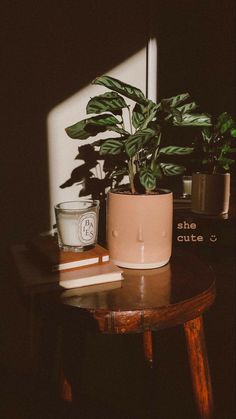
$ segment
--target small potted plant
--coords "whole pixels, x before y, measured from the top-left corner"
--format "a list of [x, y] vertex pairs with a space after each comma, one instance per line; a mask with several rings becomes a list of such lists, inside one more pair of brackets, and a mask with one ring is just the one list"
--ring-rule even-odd
[[[94, 114], [66, 128], [67, 135], [73, 139], [88, 140], [98, 160], [97, 152], [104, 161], [105, 180], [108, 186], [113, 185], [108, 194], [107, 227], [107, 242], [111, 258], [117, 265], [130, 268], [153, 268], [165, 265], [171, 256], [172, 238], [172, 221], [173, 203], [172, 192], [158, 189], [158, 180], [164, 176], [178, 175], [184, 172], [184, 167], [164, 160], [167, 156], [186, 155], [193, 151], [193, 147], [181, 147], [169, 145], [166, 141], [165, 134], [167, 126], [210, 126], [210, 119], [208, 115], [191, 113], [196, 107], [195, 102], [187, 102], [190, 94], [186, 93], [165, 99], [157, 103], [147, 99], [140, 89], [105, 75], [95, 79], [93, 83], [106, 87], [109, 91], [90, 99], [86, 107], [87, 114]], [[104, 133], [110, 133], [109, 138], [96, 139], [91, 145], [91, 138]], [[121, 185], [127, 177], [129, 183]]]
[[196, 213], [210, 215], [218, 215], [227, 213], [229, 208], [230, 188], [230, 172], [235, 160], [233, 153], [236, 153], [236, 125], [234, 120], [227, 112], [223, 112], [216, 118], [212, 118], [212, 126], [201, 128], [201, 137], [196, 142], [194, 151], [200, 162], [199, 172], [192, 175], [192, 211]]

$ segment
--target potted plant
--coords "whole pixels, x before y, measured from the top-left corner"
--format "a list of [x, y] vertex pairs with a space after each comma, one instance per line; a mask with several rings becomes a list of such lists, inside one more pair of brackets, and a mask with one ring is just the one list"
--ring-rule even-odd
[[[106, 75], [94, 79], [93, 83], [100, 85], [110, 90], [89, 100], [86, 110], [88, 114], [95, 114], [66, 128], [67, 135], [73, 139], [87, 140], [105, 132], [111, 133], [109, 138], [96, 138], [92, 145], [95, 155], [98, 151], [100, 156], [104, 161], [105, 178], [108, 186], [112, 186], [108, 194], [107, 229], [107, 242], [111, 258], [117, 265], [130, 268], [152, 268], [165, 265], [171, 256], [172, 238], [172, 219], [173, 205], [172, 192], [158, 189], [158, 180], [165, 176], [177, 175], [183, 173], [184, 167], [164, 159], [170, 156], [187, 155], [193, 151], [193, 147], [184, 147], [172, 146], [166, 143], [165, 134], [167, 126], [210, 126], [210, 119], [208, 115], [191, 113], [196, 107], [195, 102], [185, 102], [190, 98], [188, 93], [180, 94], [171, 98], [163, 99], [157, 104], [150, 100], [137, 88]], [[128, 180], [128, 184], [122, 184], [124, 178]]]
[[235, 161], [233, 154], [236, 152], [236, 147], [232, 145], [236, 136], [236, 125], [234, 120], [227, 112], [223, 112], [216, 118], [212, 118], [212, 126], [201, 128], [201, 138], [197, 140], [195, 147], [195, 152], [201, 163], [199, 172], [192, 175], [192, 211], [199, 214], [218, 215], [227, 213], [229, 208], [230, 188], [230, 171]]

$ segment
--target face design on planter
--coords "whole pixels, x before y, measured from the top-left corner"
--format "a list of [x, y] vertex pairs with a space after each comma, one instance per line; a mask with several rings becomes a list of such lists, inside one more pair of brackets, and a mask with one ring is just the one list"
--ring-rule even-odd
[[120, 243], [120, 239], [122, 236], [122, 242], [123, 240], [126, 244], [126, 245], [130, 243], [130, 246], [129, 251], [130, 253], [139, 255], [140, 259], [142, 260], [144, 253], [145, 247], [144, 238], [144, 234], [142, 226], [141, 225], [137, 227], [139, 228], [134, 229], [130, 228], [131, 227], [124, 229], [120, 228], [117, 226], [112, 226], [112, 235], [113, 239], [117, 239], [117, 243]]
[[[136, 242], [139, 243], [144, 243], [143, 234], [143, 229], [141, 225], [140, 225], [137, 230], [137, 232], [135, 229]], [[117, 238], [122, 235], [123, 237], [126, 236], [125, 232], [119, 232], [119, 228], [117, 227], [113, 228], [112, 229], [112, 236], [115, 238]], [[130, 238], [131, 236], [132, 231], [130, 229], [128, 230], [127, 231], [127, 237], [125, 238]], [[133, 241], [133, 234], [131, 240]]]
[[108, 202], [107, 225], [107, 238], [109, 251], [111, 259], [115, 260], [118, 265], [126, 267], [141, 268], [145, 265], [145, 269], [162, 266], [167, 263], [171, 255], [172, 235], [172, 195], [163, 195], [164, 201], [155, 195], [146, 196], [138, 195], [131, 199], [127, 197], [117, 194], [110, 194]]
[[[136, 258], [141, 263], [145, 260], [150, 257], [151, 261], [153, 257], [153, 252], [155, 252], [155, 248], [153, 246], [153, 237], [154, 233], [152, 228], [146, 229], [141, 224], [137, 227], [132, 228], [131, 222], [128, 227], [128, 224], [125, 229], [114, 225], [111, 226], [111, 231], [112, 239], [114, 247], [118, 247], [119, 243], [124, 243], [128, 246], [128, 250], [129, 254]], [[162, 243], [164, 249], [167, 236], [166, 232], [163, 227], [159, 233], [154, 235], [156, 236], [156, 241]], [[127, 250], [125, 250], [123, 254], [123, 258], [127, 259]], [[121, 254], [123, 249], [120, 249]], [[122, 236], [122, 242], [120, 239]]]

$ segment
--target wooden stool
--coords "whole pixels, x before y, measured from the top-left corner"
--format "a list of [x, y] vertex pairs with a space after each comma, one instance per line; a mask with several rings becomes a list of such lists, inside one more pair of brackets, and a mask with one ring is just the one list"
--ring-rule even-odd
[[[76, 307], [79, 311], [84, 328], [92, 326], [103, 333], [119, 334], [132, 333], [143, 333], [144, 349], [145, 357], [149, 365], [153, 365], [153, 358], [152, 331], [163, 329], [179, 325], [183, 325], [185, 333], [192, 378], [193, 387], [200, 418], [209, 419], [213, 417], [213, 403], [211, 381], [204, 336], [204, 331], [202, 315], [213, 302], [215, 297], [215, 289], [214, 276], [210, 267], [204, 263], [192, 252], [176, 250], [173, 255], [169, 264], [159, 269], [145, 270], [124, 270], [124, 282], [112, 285], [118, 288], [93, 292], [93, 288], [87, 286], [88, 292], [84, 288], [81, 296], [81, 289], [65, 291], [61, 295], [61, 300], [64, 305]], [[63, 384], [63, 397], [67, 400], [72, 400], [72, 393], [70, 384], [64, 377]], [[105, 285], [100, 285], [101, 290]]]

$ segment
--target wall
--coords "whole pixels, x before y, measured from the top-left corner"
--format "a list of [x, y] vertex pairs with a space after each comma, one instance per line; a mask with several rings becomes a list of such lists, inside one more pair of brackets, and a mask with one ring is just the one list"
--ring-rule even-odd
[[114, 2], [103, 0], [99, 2], [99, 7], [94, 0], [79, 1], [73, 0], [45, 1], [29, 0], [14, 2], [2, 0], [1, 5], [1, 58], [2, 62], [1, 91], [2, 106], [1, 113], [1, 201], [0, 212], [1, 228], [0, 241], [1, 269], [4, 275], [8, 261], [7, 250], [12, 243], [23, 242], [37, 233], [48, 229], [50, 225], [48, 167], [48, 151], [47, 147], [48, 135], [47, 119], [50, 111], [89, 84], [93, 78], [115, 67], [144, 47], [146, 42], [147, 28], [147, 20], [144, 1], [134, 2], [119, 1], [119, 6]]
[[[51, 227], [55, 224], [54, 205], [60, 202], [65, 201], [76, 200], [79, 195], [82, 185], [75, 181], [75, 175], [77, 168], [83, 164], [83, 161], [76, 159], [78, 152], [78, 147], [98, 139], [109, 137], [109, 134], [99, 134], [91, 140], [83, 141], [73, 140], [68, 137], [65, 131], [65, 127], [73, 124], [82, 119], [86, 118], [86, 107], [87, 103], [90, 98], [108, 91], [103, 87], [89, 84], [55, 107], [50, 112], [47, 119], [48, 135], [48, 156], [49, 178], [50, 204], [50, 223]], [[120, 79], [139, 88], [145, 93], [146, 87], [146, 49], [145, 47], [125, 60], [114, 68], [107, 71], [110, 76]], [[102, 162], [100, 161], [98, 167], [93, 169], [94, 174], [101, 179], [104, 175], [102, 168]], [[61, 188], [64, 184], [69, 184], [69, 186]], [[133, 101], [126, 100], [127, 104]], [[117, 134], [112, 133], [113, 137]], [[125, 123], [128, 122], [126, 117]]]

